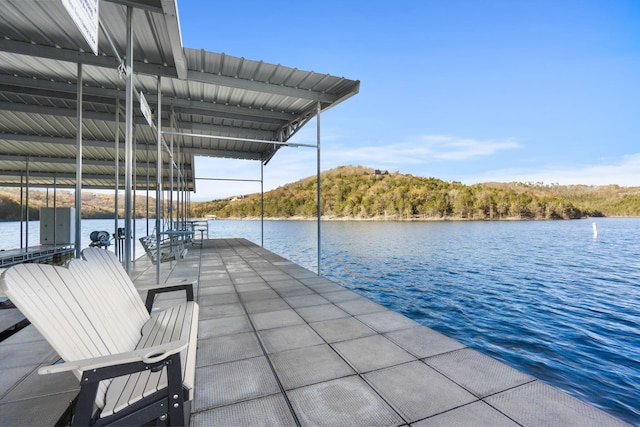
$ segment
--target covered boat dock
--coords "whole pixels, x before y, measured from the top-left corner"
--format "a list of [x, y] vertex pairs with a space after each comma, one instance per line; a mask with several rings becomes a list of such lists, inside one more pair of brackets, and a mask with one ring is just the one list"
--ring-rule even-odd
[[[525, 425], [623, 425], [609, 415], [371, 301], [252, 243], [241, 239], [204, 240], [202, 246], [190, 248], [184, 259], [152, 265], [147, 257], [135, 258], [131, 245], [135, 192], [152, 191], [156, 199], [156, 236], [164, 226], [187, 218], [189, 194], [195, 190], [198, 178], [193, 164], [196, 156], [257, 160], [262, 181], [263, 168], [283, 146], [304, 146], [291, 140], [300, 128], [316, 118], [318, 139], [311, 147], [318, 152], [316, 172], [320, 172], [320, 114], [359, 92], [359, 81], [182, 47], [177, 4], [174, 0], [100, 0], [95, 46], [86, 40], [61, 1], [4, 1], [0, 29], [0, 185], [27, 188], [40, 188], [73, 188], [76, 192], [76, 227], [82, 218], [81, 189], [113, 189], [124, 196], [125, 247], [123, 265], [138, 284], [197, 276], [196, 299], [201, 309], [192, 425]], [[77, 379], [71, 375], [38, 376], [37, 367], [57, 361], [58, 356], [31, 325], [0, 342], [0, 410], [3, 425], [53, 425], [77, 392]], [[320, 224], [318, 220], [318, 256], [320, 260]], [[81, 250], [77, 231], [75, 253]], [[159, 302], [171, 305], [171, 297]]]
[[[310, 173], [320, 173], [320, 114], [359, 92], [359, 81], [285, 66], [184, 47], [182, 43], [177, 1], [173, 0], [52, 1], [48, 2], [11, 0], [4, 2], [0, 28], [0, 185], [26, 189], [24, 205], [29, 205], [29, 188], [53, 189], [52, 206], [56, 207], [56, 189], [63, 188], [75, 189], [75, 254], [80, 252], [81, 189], [111, 189], [123, 198], [123, 206], [115, 202], [114, 211], [123, 211], [124, 231], [123, 261], [128, 272], [135, 257], [132, 244], [136, 195], [145, 194], [155, 197], [156, 207], [147, 208], [148, 215], [156, 218], [155, 233], [159, 241], [161, 232], [188, 218], [190, 195], [197, 190], [197, 180], [238, 178], [196, 176], [195, 157], [202, 156], [256, 161], [256, 181], [264, 182], [264, 167], [282, 147], [305, 147], [317, 150], [317, 164], [309, 167]], [[95, 13], [95, 22], [85, 23], [94, 30], [90, 38], [85, 36], [64, 3], [88, 8], [87, 14]], [[292, 139], [302, 127], [315, 118], [317, 128], [316, 144], [301, 144]], [[27, 229], [20, 249], [31, 247]], [[21, 218], [29, 224], [29, 214], [27, 209]], [[114, 217], [114, 234], [119, 224]]]

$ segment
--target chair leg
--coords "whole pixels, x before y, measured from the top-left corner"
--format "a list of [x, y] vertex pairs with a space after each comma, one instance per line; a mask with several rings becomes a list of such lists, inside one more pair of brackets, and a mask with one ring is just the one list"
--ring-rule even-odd
[[178, 353], [170, 357], [170, 362], [167, 366], [167, 376], [168, 384], [167, 388], [169, 407], [169, 424], [172, 426], [184, 426], [185, 420], [184, 395], [183, 390], [180, 358], [180, 354]]
[[74, 413], [73, 412], [71, 424], [73, 426], [89, 426], [93, 417], [94, 405], [99, 385], [99, 382], [89, 382], [81, 385], [80, 391], [77, 397], [77, 401]]
[[73, 416], [78, 400], [79, 393], [69, 404], [67, 408], [58, 419], [55, 424], [56, 427], [62, 427], [71, 426]]

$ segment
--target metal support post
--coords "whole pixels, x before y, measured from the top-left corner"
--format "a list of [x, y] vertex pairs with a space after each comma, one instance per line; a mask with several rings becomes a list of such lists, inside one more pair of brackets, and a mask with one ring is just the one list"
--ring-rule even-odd
[[29, 203], [29, 155], [26, 158], [26, 218], [25, 241], [25, 251], [28, 251], [29, 245], [29, 224], [30, 220]]
[[157, 81], [157, 134], [157, 150], [156, 173], [156, 218], [155, 222], [156, 238], [156, 247], [157, 252], [156, 257], [156, 283], [160, 283], [160, 269], [161, 251], [160, 247], [161, 237], [161, 204], [162, 182], [162, 127], [161, 116], [162, 112], [161, 105], [161, 76], [157, 76]]
[[75, 205], [76, 209], [75, 216], [75, 248], [76, 258], [80, 258], [81, 254], [81, 225], [82, 181], [82, 156], [83, 150], [82, 146], [83, 140], [82, 136], [83, 132], [83, 122], [82, 118], [83, 106], [83, 71], [82, 64], [78, 62], [77, 67], [77, 135], [76, 158], [76, 172]]
[[264, 163], [265, 162], [261, 161], [261, 177], [260, 181], [261, 185], [261, 246], [264, 247]]
[[[54, 174], [54, 179], [53, 183], [54, 187], [53, 200], [53, 212], [54, 224], [58, 223], [57, 222], [56, 214], [57, 210], [57, 178]], [[53, 238], [54, 246], [57, 246], [57, 235], [56, 228], [58, 227], [54, 227], [53, 232]]]
[[24, 235], [23, 231], [24, 225], [24, 206], [23, 195], [24, 191], [23, 186], [24, 176], [22, 173], [20, 176], [20, 211], [21, 209], [20, 216], [20, 249], [24, 249]]
[[[168, 209], [169, 213], [170, 229], [174, 229], [174, 211], [173, 207], [174, 201], [174, 163], [174, 140], [173, 135], [171, 135], [170, 142], [169, 156], [170, 158], [169, 183], [169, 204]], [[176, 220], [177, 223], [177, 217]]]
[[[136, 216], [137, 210], [137, 141], [137, 127], [134, 123], [133, 130], [132, 157], [132, 211], [133, 215], [132, 224], [132, 243], [137, 241], [136, 227], [137, 215]], [[136, 260], [136, 244], [131, 245], [132, 260]]]
[[321, 275], [321, 147], [321, 141], [320, 134], [321, 128], [320, 121], [321, 105], [319, 101], [317, 104], [317, 113], [316, 117], [317, 123], [317, 270], [317, 274]]
[[149, 163], [149, 159], [150, 153], [149, 149], [149, 145], [147, 142], [146, 147], [146, 216], [145, 214], [146, 222], [146, 235], [149, 236], [149, 191], [150, 179], [149, 170], [150, 172]]
[[115, 248], [115, 253], [119, 260], [122, 260], [122, 255], [120, 249], [120, 235], [118, 231], [119, 225], [119, 199], [118, 201], [119, 193], [119, 151], [120, 129], [120, 102], [117, 98], [115, 107], [116, 111], [115, 146], [115, 152], [114, 165], [115, 173], [114, 180], [115, 184], [114, 193], [114, 238], [116, 243]]
[[132, 161], [133, 125], [133, 102], [134, 96], [133, 89], [133, 28], [132, 24], [133, 8], [127, 5], [127, 26], [125, 63], [126, 73], [125, 110], [125, 175], [124, 179], [125, 183], [124, 194], [124, 226], [125, 230], [124, 237], [124, 267], [126, 272], [130, 274], [131, 268], [131, 207]]

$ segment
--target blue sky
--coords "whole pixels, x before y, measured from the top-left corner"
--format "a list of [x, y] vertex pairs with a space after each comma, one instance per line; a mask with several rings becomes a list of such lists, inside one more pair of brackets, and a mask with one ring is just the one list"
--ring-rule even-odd
[[[640, 0], [419, 0], [387, 2], [325, 0], [321, 2], [183, 0], [178, 2], [183, 45], [362, 81], [359, 94], [322, 115], [322, 171], [341, 165], [358, 165], [470, 184], [491, 181], [512, 181], [572, 184], [640, 186]], [[315, 149], [284, 149], [265, 168], [265, 190], [315, 174]], [[260, 166], [258, 162], [197, 159], [196, 176], [260, 179]], [[260, 191], [260, 184], [198, 181], [194, 201]], [[294, 142], [315, 143], [315, 120], [294, 138]]]

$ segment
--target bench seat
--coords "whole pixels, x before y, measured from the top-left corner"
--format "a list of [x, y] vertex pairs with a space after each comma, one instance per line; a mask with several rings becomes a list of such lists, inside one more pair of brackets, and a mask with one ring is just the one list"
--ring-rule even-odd
[[[164, 262], [176, 260], [184, 258], [188, 251], [184, 246], [184, 242], [178, 239], [169, 239], [160, 243], [160, 262]], [[158, 249], [157, 240], [155, 235], [149, 235], [138, 238], [145, 251], [152, 261], [153, 264], [156, 264], [158, 259]]]

